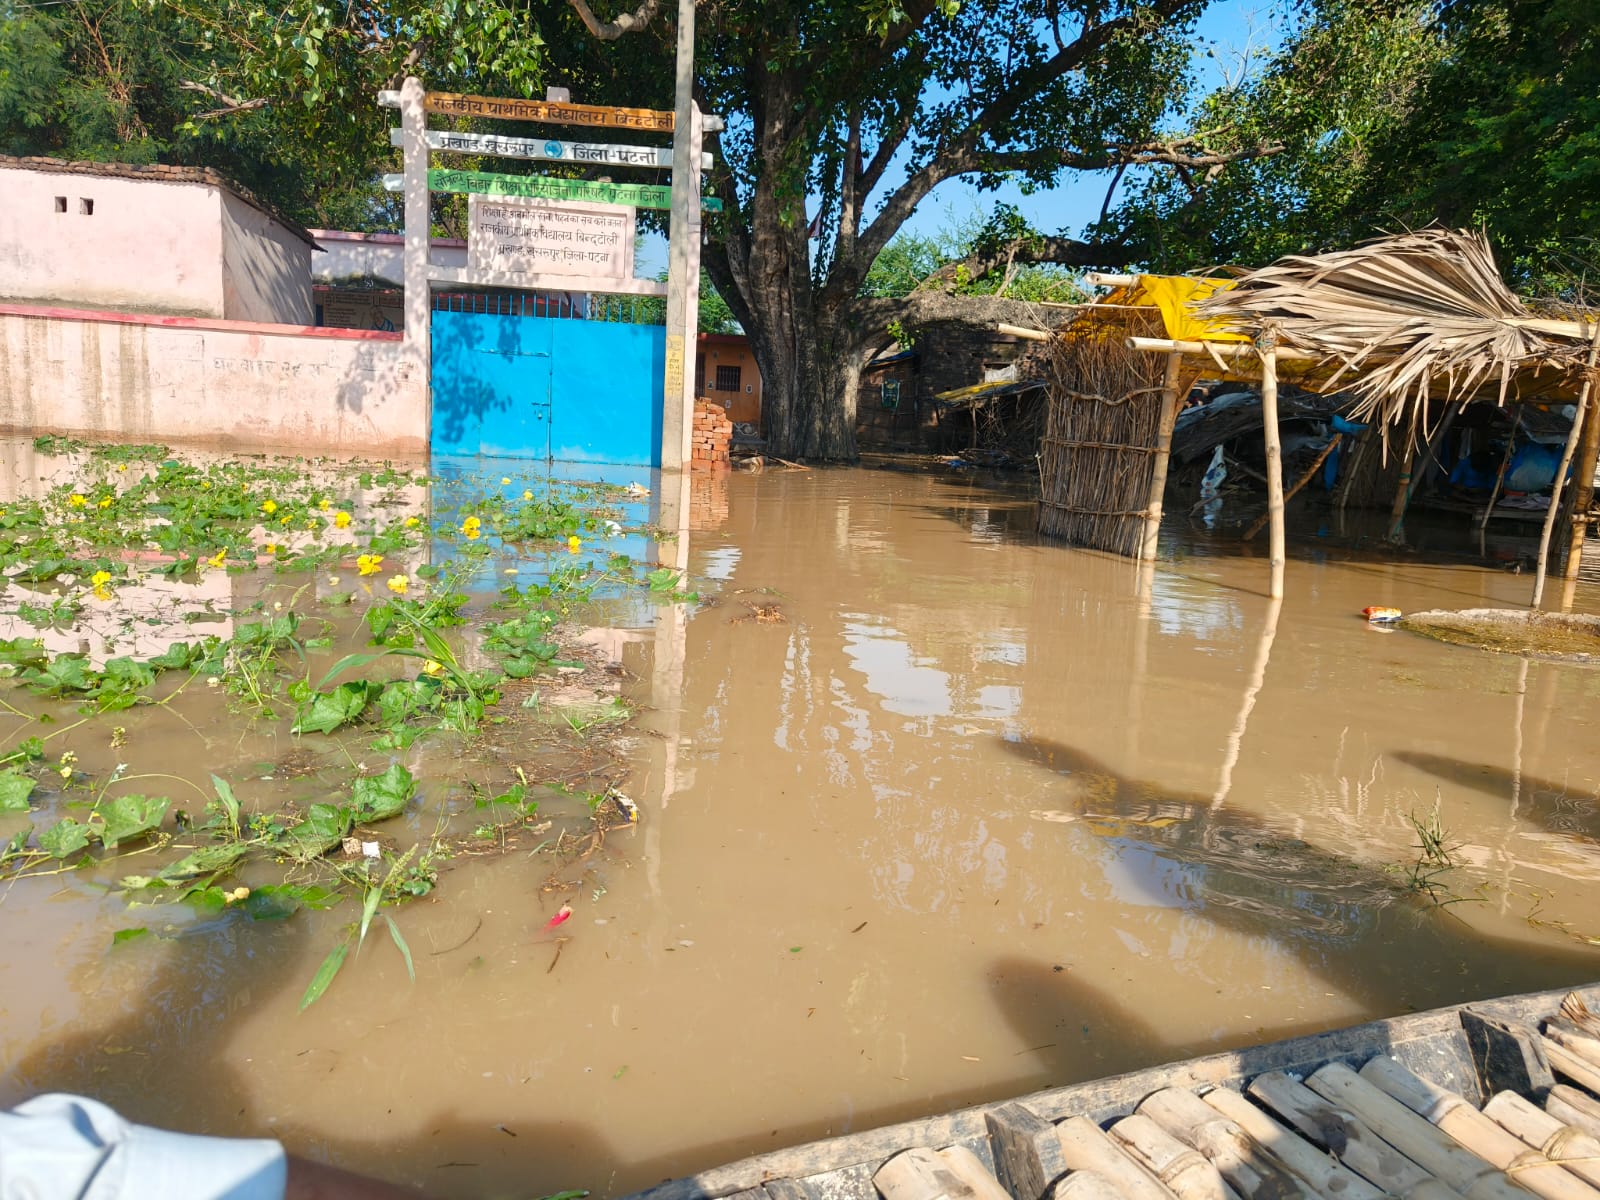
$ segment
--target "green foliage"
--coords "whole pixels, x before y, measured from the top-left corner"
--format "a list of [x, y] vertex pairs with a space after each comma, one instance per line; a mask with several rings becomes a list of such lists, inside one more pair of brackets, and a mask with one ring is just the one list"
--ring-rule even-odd
[[10, 767], [0, 772], [0, 813], [11, 812], [25, 812], [30, 809], [29, 798], [36, 785], [34, 780], [17, 767]]

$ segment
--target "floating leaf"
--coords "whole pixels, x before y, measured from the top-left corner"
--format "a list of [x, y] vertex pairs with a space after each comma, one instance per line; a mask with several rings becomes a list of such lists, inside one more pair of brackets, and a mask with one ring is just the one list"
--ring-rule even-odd
[[287, 831], [285, 837], [291, 854], [301, 863], [319, 857], [341, 841], [353, 823], [353, 814], [348, 808], [327, 804], [313, 804], [305, 820]]
[[94, 836], [94, 831], [90, 826], [82, 824], [68, 816], [39, 836], [40, 847], [54, 858], [63, 859], [86, 848]]
[[356, 812], [362, 821], [378, 821], [394, 816], [402, 811], [415, 793], [416, 785], [412, 774], [403, 764], [393, 763], [382, 775], [360, 778], [354, 783], [353, 796]]
[[100, 837], [106, 849], [114, 849], [122, 842], [138, 836], [158, 827], [165, 816], [170, 803], [167, 798], [126, 795], [101, 803], [96, 810], [104, 823]]
[[130, 942], [149, 935], [149, 930], [145, 926], [135, 928], [126, 928], [115, 932], [112, 940], [114, 946]]
[[315, 694], [302, 708], [291, 731], [297, 734], [312, 732], [329, 733], [360, 715], [376, 687], [363, 681], [343, 683], [329, 692]]
[[204, 847], [168, 865], [161, 870], [158, 877], [162, 881], [177, 881], [223, 871], [232, 867], [250, 851], [250, 845], [243, 843], [227, 843], [219, 845]]
[[18, 768], [12, 767], [0, 772], [0, 812], [23, 812], [29, 810], [29, 798], [36, 785], [34, 780]]

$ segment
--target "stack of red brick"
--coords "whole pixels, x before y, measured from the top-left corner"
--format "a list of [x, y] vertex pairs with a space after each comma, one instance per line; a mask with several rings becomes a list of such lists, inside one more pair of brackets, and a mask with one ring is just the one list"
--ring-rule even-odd
[[733, 423], [722, 406], [701, 397], [696, 399], [694, 410], [692, 444], [691, 468], [697, 470], [727, 467], [730, 461], [730, 447], [733, 429]]

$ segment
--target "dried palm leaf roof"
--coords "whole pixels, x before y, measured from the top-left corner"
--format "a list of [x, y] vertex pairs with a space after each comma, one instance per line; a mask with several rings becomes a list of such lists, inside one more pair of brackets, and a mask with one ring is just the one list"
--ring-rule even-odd
[[1388, 425], [1422, 413], [1431, 397], [1463, 402], [1489, 389], [1503, 404], [1519, 374], [1552, 372], [1564, 383], [1581, 374], [1592, 324], [1538, 319], [1502, 281], [1486, 238], [1480, 233], [1433, 228], [1369, 241], [1352, 249], [1315, 256], [1290, 256], [1241, 276], [1231, 290], [1219, 291], [1197, 308], [1200, 316], [1221, 319], [1236, 332], [1275, 331], [1280, 342], [1318, 356], [1333, 372], [1323, 389], [1335, 389], [1346, 374], [1356, 377], [1346, 385], [1358, 397], [1352, 415]]

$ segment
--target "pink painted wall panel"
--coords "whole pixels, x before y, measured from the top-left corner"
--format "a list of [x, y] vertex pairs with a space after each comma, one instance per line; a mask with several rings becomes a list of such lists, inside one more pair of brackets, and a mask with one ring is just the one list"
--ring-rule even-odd
[[412, 349], [398, 337], [366, 333], [199, 321], [32, 314], [0, 309], [0, 429], [97, 435], [126, 440], [285, 447], [318, 452], [405, 455], [426, 453], [428, 421], [427, 379]]
[[309, 244], [258, 209], [225, 192], [221, 194], [223, 315], [226, 319], [308, 325], [315, 319], [311, 293], [312, 258], [316, 253]]
[[0, 170], [0, 299], [99, 306], [223, 317], [221, 202], [219, 189], [202, 184], [130, 180], [19, 169]]

